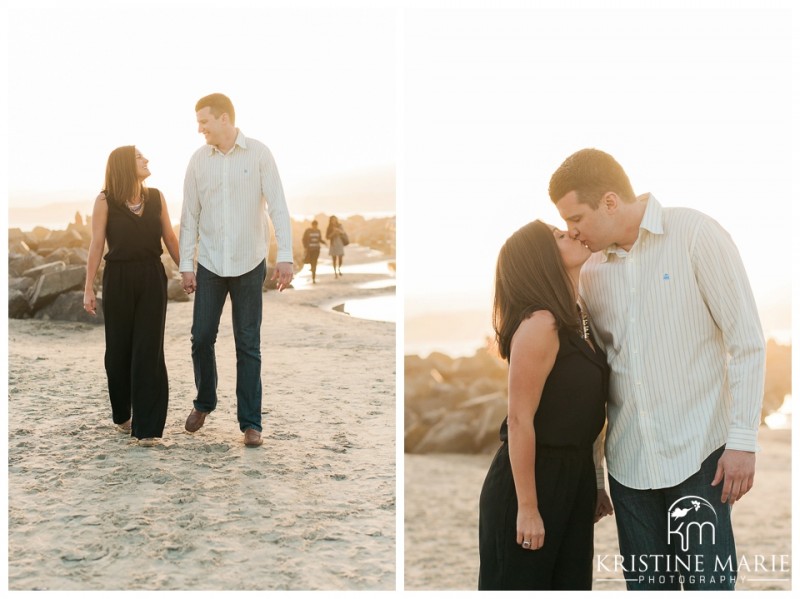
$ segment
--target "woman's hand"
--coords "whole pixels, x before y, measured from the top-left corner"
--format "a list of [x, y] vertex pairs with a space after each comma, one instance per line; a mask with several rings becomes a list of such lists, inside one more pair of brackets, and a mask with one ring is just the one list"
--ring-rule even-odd
[[96, 317], [96, 297], [94, 291], [91, 289], [85, 290], [83, 302], [83, 306], [85, 311]]
[[523, 547], [523, 549], [535, 550], [539, 549], [543, 546], [545, 533], [543, 521], [537, 508], [522, 508], [518, 510], [517, 521], [517, 543]]
[[597, 489], [597, 495], [596, 508], [594, 522], [596, 523], [603, 517], [613, 514], [613, 507], [610, 499], [605, 489]]

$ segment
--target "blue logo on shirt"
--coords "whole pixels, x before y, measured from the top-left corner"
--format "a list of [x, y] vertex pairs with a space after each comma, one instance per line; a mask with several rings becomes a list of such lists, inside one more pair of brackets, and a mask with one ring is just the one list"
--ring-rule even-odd
[[666, 281], [670, 280], [670, 275], [668, 273], [664, 273], [663, 278], [664, 281]]

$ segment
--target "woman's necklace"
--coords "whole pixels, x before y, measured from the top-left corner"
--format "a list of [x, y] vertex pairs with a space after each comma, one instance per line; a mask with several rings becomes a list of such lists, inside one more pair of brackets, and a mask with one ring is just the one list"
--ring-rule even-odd
[[579, 304], [578, 307], [582, 325], [582, 331], [581, 335], [583, 339], [588, 340], [590, 333], [589, 327], [588, 316]]
[[126, 200], [126, 205], [131, 212], [136, 215], [140, 214], [144, 206], [144, 202], [142, 197], [140, 196], [139, 200], [140, 200], [138, 204], [132, 204]]

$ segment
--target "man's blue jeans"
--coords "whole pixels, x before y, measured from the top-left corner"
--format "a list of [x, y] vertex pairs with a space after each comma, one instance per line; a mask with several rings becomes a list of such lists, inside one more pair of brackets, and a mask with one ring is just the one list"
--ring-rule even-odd
[[725, 447], [721, 447], [707, 457], [698, 472], [674, 487], [660, 489], [642, 490], [628, 488], [609, 476], [610, 490], [617, 524], [620, 550], [625, 570], [625, 577], [628, 590], [734, 590], [737, 569], [736, 552], [730, 516], [730, 506], [721, 502], [722, 483], [711, 486], [719, 459]]
[[260, 330], [262, 321], [263, 285], [266, 273], [265, 260], [254, 269], [238, 277], [220, 277], [198, 263], [192, 330], [192, 355], [197, 395], [194, 406], [198, 411], [211, 412], [216, 408], [218, 380], [215, 353], [215, 346], [221, 315], [226, 298], [230, 293], [232, 309], [232, 319], [237, 361], [237, 415], [241, 431], [251, 428], [261, 432], [261, 406], [262, 400]]

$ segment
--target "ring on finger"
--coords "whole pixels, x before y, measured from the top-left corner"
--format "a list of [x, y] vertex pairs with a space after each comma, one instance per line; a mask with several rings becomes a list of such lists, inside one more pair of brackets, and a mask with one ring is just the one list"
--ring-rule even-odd
[[524, 540], [522, 544], [522, 547], [526, 549], [530, 548], [531, 546], [531, 542], [528, 540]]

